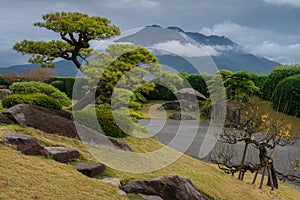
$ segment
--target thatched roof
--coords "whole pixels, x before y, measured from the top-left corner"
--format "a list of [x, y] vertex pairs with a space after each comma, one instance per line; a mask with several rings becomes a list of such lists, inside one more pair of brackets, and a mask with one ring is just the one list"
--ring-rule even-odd
[[176, 93], [183, 94], [193, 95], [197, 97], [199, 99], [205, 100], [208, 98], [206, 97], [202, 94], [196, 90], [195, 90], [192, 88], [184, 88], [182, 89], [181, 89], [177, 91], [176, 92]]

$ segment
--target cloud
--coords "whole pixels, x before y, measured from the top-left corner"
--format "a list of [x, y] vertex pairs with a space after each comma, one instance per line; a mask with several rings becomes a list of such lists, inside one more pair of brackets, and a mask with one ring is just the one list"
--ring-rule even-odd
[[300, 8], [300, 1], [298, 0], [263, 0], [264, 2], [275, 5], [279, 5], [279, 6], [283, 5], [287, 5], [293, 7]]
[[158, 43], [153, 45], [152, 48], [160, 50], [162, 50], [177, 54], [185, 57], [196, 57], [211, 56], [215, 56], [219, 54], [213, 47], [209, 46], [201, 45], [202, 46], [197, 46], [190, 43], [183, 44], [178, 41], [174, 40], [170, 41], [169, 41], [162, 43]]
[[[235, 42], [241, 45], [241, 48], [246, 52], [251, 53], [258, 56], [262, 56], [278, 62], [287, 64], [292, 63], [300, 63], [300, 54], [299, 56], [300, 48], [300, 42], [299, 44], [300, 36], [296, 35], [277, 33], [272, 31], [259, 29], [254, 28], [237, 24], [230, 21], [225, 21], [225, 22], [217, 24], [211, 27], [205, 27], [200, 30], [201, 33], [207, 35], [223, 35], [229, 38]], [[219, 48], [214, 48], [217, 50], [222, 50]]]

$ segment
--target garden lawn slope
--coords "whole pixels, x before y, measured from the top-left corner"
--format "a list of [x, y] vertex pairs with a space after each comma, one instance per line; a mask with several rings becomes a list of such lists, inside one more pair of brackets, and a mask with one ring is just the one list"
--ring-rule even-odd
[[[72, 165], [62, 164], [42, 157], [26, 156], [14, 150], [14, 148], [7, 145], [0, 144], [0, 199], [117, 199], [127, 199], [119, 195], [116, 187], [102, 182], [96, 179], [88, 178], [76, 171]], [[189, 177], [198, 188], [210, 196], [215, 199], [228, 199], [232, 200], [249, 199], [253, 200], [258, 199], [295, 199], [300, 196], [300, 191], [292, 187], [285, 184], [280, 184], [280, 189], [273, 192], [265, 185], [263, 190], [258, 190], [258, 185], [251, 185], [250, 175], [246, 174], [246, 179], [249, 175], [249, 180], [244, 182], [239, 181], [234, 177], [227, 175], [222, 172], [214, 165], [210, 165], [185, 155], [184, 155], [168, 167], [152, 173], [137, 174], [125, 173], [108, 167], [108, 168], [101, 177], [117, 177], [124, 181], [137, 178], [142, 179], [151, 179], [160, 176], [167, 176], [177, 174], [183, 177]], [[59, 136], [46, 134], [31, 128], [23, 128], [19, 126], [12, 125], [8, 126], [0, 125], [0, 138], [3, 138], [3, 131], [9, 130], [28, 133], [38, 139], [46, 145], [55, 145], [64, 146], [77, 149], [80, 153], [80, 160], [96, 161], [79, 141]], [[130, 145], [136, 152], [146, 152], [161, 148], [163, 144], [152, 138], [144, 139], [139, 139], [131, 137], [121, 139]]]

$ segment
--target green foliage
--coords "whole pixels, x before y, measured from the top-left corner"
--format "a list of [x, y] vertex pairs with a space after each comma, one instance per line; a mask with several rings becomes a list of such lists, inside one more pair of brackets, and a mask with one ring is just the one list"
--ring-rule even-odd
[[62, 109], [62, 105], [55, 99], [51, 97], [41, 93], [37, 93], [33, 94], [14, 94], [10, 96], [9, 96], [2, 100], [2, 105], [7, 108], [9, 108], [15, 105], [20, 104], [26, 104], [37, 105], [42, 106], [47, 108], [60, 110]]
[[[75, 99], [81, 99], [87, 92], [88, 79], [87, 78], [75, 77], [77, 78], [69, 77], [55, 77], [54, 82], [59, 81], [63, 82], [63, 88], [62, 85], [56, 88], [63, 92], [70, 98]], [[73, 91], [73, 90], [76, 79], [76, 89], [79, 89], [74, 92]], [[51, 84], [52, 85], [53, 81]]]
[[205, 81], [202, 75], [200, 74], [191, 74], [191, 75], [184, 73], [179, 73], [188, 81], [192, 88], [203, 94], [204, 96], [208, 97], [209, 95], [208, 89]]
[[165, 100], [170, 101], [175, 100], [177, 99], [175, 95], [171, 90], [166, 87], [162, 85], [156, 84], [154, 89], [146, 94], [144, 94], [145, 98], [148, 100]]
[[[140, 118], [144, 117], [142, 114], [130, 109], [128, 113], [132, 116], [127, 118], [126, 112], [129, 110], [121, 109], [115, 110], [113, 115], [111, 108], [108, 104], [101, 104], [99, 105], [91, 105], [87, 106], [84, 110], [78, 111], [73, 115], [77, 123], [84, 125], [93, 129], [99, 132], [103, 132], [105, 135], [113, 137], [124, 137], [128, 135], [127, 133], [131, 133], [134, 129], [143, 130], [145, 129], [139, 125], [134, 123]], [[118, 125], [118, 124], [123, 128], [121, 130]], [[118, 123], [114, 118], [118, 118]]]
[[65, 89], [65, 85], [63, 81], [57, 80], [58, 81], [54, 81], [50, 83], [51, 85], [63, 92], [65, 92], [66, 88]]
[[300, 65], [284, 65], [286, 66], [281, 66], [274, 69], [267, 78], [261, 89], [261, 94], [263, 98], [267, 100], [271, 100], [272, 96], [273, 93], [278, 83], [284, 79], [291, 76], [298, 74], [300, 74]]
[[259, 89], [260, 90], [256, 92], [255, 95], [262, 96], [261, 89], [262, 91], [262, 88], [266, 81], [268, 77], [268, 75], [253, 74], [252, 72], [251, 77], [252, 75], [251, 79], [254, 83], [256, 87], [257, 86]]
[[292, 76], [285, 78], [285, 79], [278, 83], [272, 96], [273, 107], [277, 110], [286, 113], [290, 115], [295, 115], [299, 117], [300, 117], [300, 86], [299, 88], [300, 82], [300, 74]]
[[31, 41], [25, 40], [14, 45], [13, 49], [23, 54], [31, 54], [32, 56], [28, 61], [32, 63], [40, 63], [46, 66], [54, 67], [53, 61], [57, 58], [61, 58], [73, 61], [77, 68], [80, 68], [81, 63], [79, 62], [78, 57], [85, 59], [92, 50], [89, 45], [90, 40], [101, 39], [108, 39], [120, 34], [119, 28], [114, 25], [111, 25], [109, 19], [93, 16], [91, 17], [86, 14], [75, 12], [66, 13], [66, 12], [43, 14], [43, 22], [34, 23], [34, 26], [50, 30], [59, 34], [61, 40], [53, 40], [48, 42], [42, 41]]
[[224, 82], [224, 83], [226, 90], [227, 98], [231, 100], [240, 100], [247, 101], [248, 97], [254, 95], [257, 91], [258, 93], [259, 89], [252, 80], [251, 81], [252, 76], [249, 72], [243, 71], [239, 71], [228, 76]]
[[66, 94], [60, 91], [56, 88], [54, 86], [43, 83], [35, 82], [31, 81], [33, 82], [17, 82], [13, 83], [10, 87], [10, 90], [15, 94], [29, 94], [42, 93], [54, 98], [54, 99], [58, 100], [61, 105], [65, 106], [69, 106], [71, 105], [71, 101], [66, 95]]
[[92, 84], [97, 85], [97, 90], [96, 95], [99, 96], [99, 99], [104, 102], [109, 102], [113, 91], [115, 87], [126, 89], [133, 91], [139, 91], [147, 93], [149, 91], [153, 90], [155, 84], [147, 82], [144, 78], [145, 75], [152, 73], [156, 74], [160, 72], [161, 67], [158, 63], [157, 58], [149, 51], [147, 49], [130, 44], [115, 44], [108, 47], [105, 52], [100, 53], [96, 56], [95, 60], [91, 61], [88, 66], [83, 66], [83, 72], [89, 77]]

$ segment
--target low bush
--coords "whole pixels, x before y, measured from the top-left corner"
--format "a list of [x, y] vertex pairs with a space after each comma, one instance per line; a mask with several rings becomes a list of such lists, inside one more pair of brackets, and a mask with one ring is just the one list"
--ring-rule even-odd
[[[53, 82], [51, 83], [56, 82], [54, 84], [55, 88], [57, 86], [58, 89], [66, 94], [69, 98], [76, 99], [80, 99], [86, 94], [87, 90], [86, 86], [88, 85], [88, 80], [87, 78], [79, 77], [75, 78], [71, 77], [55, 77]], [[58, 84], [60, 85], [57, 85], [56, 81], [60, 81], [63, 82], [63, 87], [61, 83]], [[76, 87], [76, 91], [73, 91], [74, 86]]]
[[[74, 118], [77, 123], [84, 125], [97, 131], [103, 133], [108, 136], [113, 137], [125, 137], [134, 130], [139, 129], [137, 130], [145, 131], [144, 127], [134, 123], [139, 118], [143, 118], [143, 115], [137, 112], [130, 109], [129, 110], [121, 109], [116, 110], [112, 114], [111, 107], [107, 104], [102, 104], [100, 105], [91, 105], [85, 108], [84, 110], [78, 111], [74, 114]], [[126, 113], [128, 110], [131, 117], [127, 117]], [[116, 122], [115, 117], [119, 119]], [[122, 129], [118, 126], [119, 124], [122, 128]]]
[[44, 94], [38, 93], [34, 93], [36, 94], [14, 94], [3, 99], [2, 102], [3, 107], [8, 108], [18, 104], [26, 104], [37, 105], [42, 106], [47, 108], [60, 110], [62, 109], [62, 105], [55, 99], [51, 97]]
[[71, 104], [71, 100], [67, 97], [65, 93], [62, 92], [53, 86], [48, 84], [36, 82], [31, 81], [33, 82], [17, 82], [13, 83], [10, 87], [10, 89], [13, 93], [14, 94], [29, 94], [42, 93], [47, 95], [59, 101], [60, 104], [64, 106], [70, 106]]
[[63, 92], [65, 91], [65, 85], [63, 81], [56, 80], [58, 81], [54, 81], [50, 83], [51, 85]]
[[262, 85], [261, 90], [261, 95], [264, 99], [269, 100], [271, 100], [273, 93], [274, 92], [276, 87], [279, 82], [288, 77], [295, 75], [300, 74], [300, 65], [288, 65], [286, 66], [281, 66], [274, 69], [267, 78], [264, 84]]
[[290, 115], [294, 115], [300, 117], [300, 86], [299, 88], [300, 82], [300, 74], [299, 74], [287, 78], [283, 80], [278, 84], [277, 85], [272, 97], [273, 107], [277, 110], [285, 113]]

